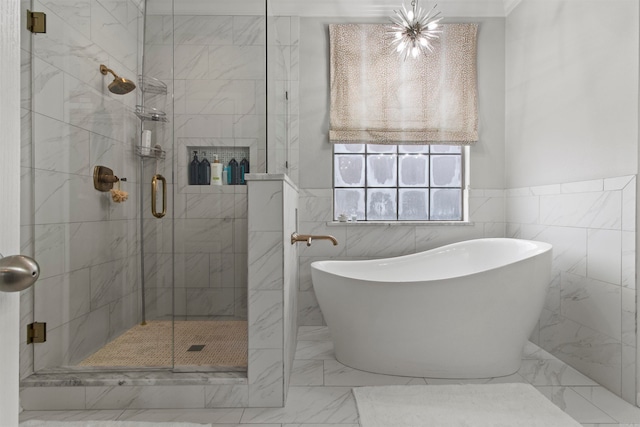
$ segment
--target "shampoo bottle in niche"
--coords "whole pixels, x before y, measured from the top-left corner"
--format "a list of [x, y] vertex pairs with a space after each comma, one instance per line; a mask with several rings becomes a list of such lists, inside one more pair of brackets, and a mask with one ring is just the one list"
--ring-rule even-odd
[[199, 185], [198, 179], [200, 162], [198, 160], [197, 151], [193, 151], [193, 158], [189, 165], [188, 172], [188, 185]]
[[246, 184], [245, 179], [245, 174], [246, 174], [250, 173], [249, 162], [246, 158], [243, 158], [241, 162], [240, 163], [240, 184]]
[[211, 166], [210, 162], [206, 158], [206, 152], [203, 152], [203, 158], [199, 165], [198, 180], [198, 185], [210, 185], [211, 181]]
[[228, 170], [229, 178], [228, 177], [230, 185], [235, 185], [239, 184], [239, 166], [236, 160], [235, 159], [231, 159], [229, 163], [229, 172]]
[[217, 155], [214, 154], [213, 157], [214, 158], [213, 163], [211, 166], [212, 170], [211, 171], [211, 180], [213, 185], [223, 185], [223, 167], [219, 160]]
[[142, 132], [141, 153], [143, 155], [150, 155], [151, 153], [151, 130], [143, 130]]
[[230, 177], [230, 168], [229, 166], [225, 166], [223, 169], [223, 178], [224, 184], [229, 185], [231, 184]]

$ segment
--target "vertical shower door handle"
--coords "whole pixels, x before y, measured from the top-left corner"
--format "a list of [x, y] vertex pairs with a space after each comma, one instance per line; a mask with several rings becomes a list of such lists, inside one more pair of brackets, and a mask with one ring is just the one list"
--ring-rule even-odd
[[[152, 181], [151, 207], [153, 216], [157, 218], [162, 218], [166, 215], [167, 203], [167, 185], [166, 180], [161, 174], [157, 174], [153, 176]], [[157, 203], [157, 191], [158, 181], [162, 181], [162, 211], [158, 212], [156, 207]]]

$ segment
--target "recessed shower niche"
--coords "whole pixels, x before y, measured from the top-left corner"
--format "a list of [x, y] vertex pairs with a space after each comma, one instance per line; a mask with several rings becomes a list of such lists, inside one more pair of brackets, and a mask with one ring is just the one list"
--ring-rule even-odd
[[[235, 160], [239, 169], [243, 159], [247, 160], [250, 173], [259, 171], [258, 158], [258, 140], [245, 140], [237, 142], [233, 139], [203, 138], [178, 138], [178, 183], [179, 191], [186, 194], [209, 192], [234, 192], [229, 189], [224, 190], [214, 188], [219, 186], [212, 184], [195, 184], [193, 179], [190, 179], [191, 166], [195, 155], [200, 163], [205, 158], [212, 166], [216, 155], [225, 173], [225, 179], [221, 186], [232, 185], [231, 179], [227, 180], [229, 162]], [[242, 181], [232, 186], [243, 185]], [[246, 193], [245, 190], [237, 191]]]
[[[250, 173], [251, 158], [250, 155], [250, 147], [246, 147], [204, 146], [187, 146], [187, 186], [200, 185], [215, 185], [215, 179], [214, 162], [217, 160], [220, 164], [220, 185], [245, 185], [244, 174]], [[231, 169], [233, 162], [237, 172], [236, 178], [234, 182]], [[207, 173], [202, 173], [205, 167], [210, 167], [210, 177], [205, 177]], [[200, 172], [194, 176], [196, 169]]]

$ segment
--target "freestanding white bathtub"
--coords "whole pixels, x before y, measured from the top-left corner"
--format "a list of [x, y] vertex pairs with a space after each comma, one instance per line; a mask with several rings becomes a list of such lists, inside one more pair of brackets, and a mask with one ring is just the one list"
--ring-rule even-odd
[[313, 287], [333, 340], [336, 358], [345, 365], [365, 371], [402, 376], [442, 378], [484, 378], [510, 375], [519, 369], [523, 347], [534, 328], [542, 309], [550, 278], [552, 246], [546, 243], [516, 239], [494, 238], [465, 241], [410, 255], [386, 259], [359, 261], [319, 261], [311, 264]]

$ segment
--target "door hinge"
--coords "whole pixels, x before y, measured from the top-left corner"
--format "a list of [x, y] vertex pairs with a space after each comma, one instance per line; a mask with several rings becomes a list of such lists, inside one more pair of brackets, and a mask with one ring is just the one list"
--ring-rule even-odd
[[27, 344], [37, 343], [41, 343], [46, 342], [46, 323], [42, 322], [34, 322], [34, 323], [27, 325]]
[[46, 14], [43, 12], [33, 12], [27, 9], [27, 29], [33, 33], [46, 33]]

